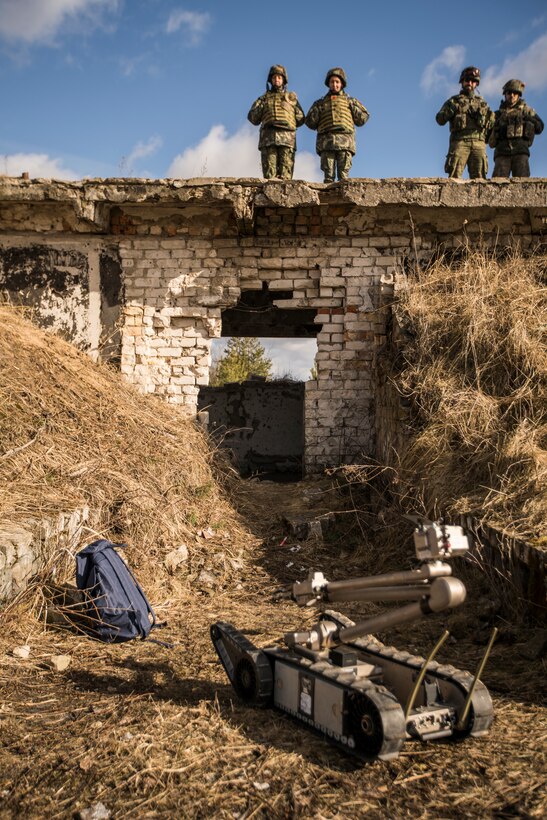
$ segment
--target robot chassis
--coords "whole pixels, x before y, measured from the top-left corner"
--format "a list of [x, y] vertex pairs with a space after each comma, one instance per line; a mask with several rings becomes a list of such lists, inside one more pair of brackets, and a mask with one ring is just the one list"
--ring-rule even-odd
[[419, 567], [415, 570], [330, 582], [320, 572], [310, 571], [307, 580], [293, 584], [291, 597], [299, 606], [348, 601], [411, 601], [405, 605], [355, 623], [336, 612], [325, 610], [310, 630], [286, 633], [283, 645], [259, 649], [231, 624], [219, 621], [211, 626], [211, 639], [235, 691], [243, 701], [261, 707], [274, 706], [317, 731], [345, 751], [365, 760], [396, 758], [406, 738], [425, 740], [485, 735], [493, 720], [493, 705], [487, 689], [479, 679], [496, 635], [495, 629], [475, 676], [432, 660], [449, 633], [445, 631], [426, 659], [385, 645], [370, 634], [462, 605], [466, 596], [465, 584], [452, 576], [452, 567], [446, 560], [469, 551], [469, 540], [461, 527], [420, 521], [413, 535]]

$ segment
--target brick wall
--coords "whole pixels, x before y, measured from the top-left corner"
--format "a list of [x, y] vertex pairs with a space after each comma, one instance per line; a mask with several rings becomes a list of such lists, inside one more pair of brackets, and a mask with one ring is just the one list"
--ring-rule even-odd
[[[120, 260], [120, 331], [121, 373], [142, 391], [156, 394], [195, 413], [200, 386], [207, 385], [212, 339], [220, 337], [222, 310], [235, 306], [243, 290], [292, 291], [292, 298], [273, 301], [278, 307], [314, 309], [318, 326], [317, 379], [305, 383], [305, 465], [308, 471], [359, 459], [397, 446], [400, 410], [382, 374], [381, 360], [391, 313], [394, 275], [419, 259], [468, 243], [499, 244], [519, 242], [524, 248], [537, 248], [544, 240], [547, 217], [547, 180], [454, 182], [446, 180], [357, 180], [335, 185], [228, 180], [151, 181], [116, 180], [69, 183], [0, 179], [0, 244], [20, 247], [66, 245], [100, 256], [103, 247]], [[101, 276], [90, 285], [89, 304], [100, 304], [94, 294], [102, 285]], [[46, 269], [39, 272], [43, 280], [54, 274]]]
[[[310, 241], [283, 235], [287, 227], [294, 228], [295, 213], [276, 215], [279, 221], [270, 224], [268, 209], [264, 213], [264, 230], [269, 229], [269, 237], [263, 237], [259, 228], [254, 238], [166, 239], [125, 238], [119, 243], [125, 290], [124, 324], [121, 369], [126, 378], [147, 392], [156, 393], [194, 413], [200, 385], [207, 385], [211, 340], [221, 334], [221, 309], [235, 305], [243, 289], [261, 289], [265, 282], [270, 290], [292, 291], [292, 298], [273, 301], [282, 308], [314, 308], [320, 329], [317, 338], [317, 379], [306, 384], [306, 462], [309, 467], [352, 461], [359, 452], [371, 450], [374, 389], [373, 366], [375, 350], [385, 342], [386, 297], [390, 290], [401, 239], [394, 249], [389, 238], [360, 238], [328, 236]], [[322, 229], [332, 235], [339, 226], [336, 217], [322, 215]]]

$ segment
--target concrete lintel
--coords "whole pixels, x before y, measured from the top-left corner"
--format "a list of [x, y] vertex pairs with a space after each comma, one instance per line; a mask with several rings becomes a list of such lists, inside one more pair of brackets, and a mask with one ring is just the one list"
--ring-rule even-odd
[[547, 178], [489, 180], [407, 179], [355, 179], [327, 185], [296, 180], [287, 181], [244, 178], [162, 179], [158, 180], [122, 178], [69, 181], [41, 179], [29, 180], [2, 176], [0, 180], [0, 209], [3, 204], [20, 204], [35, 208], [64, 205], [73, 210], [75, 221], [68, 229], [101, 233], [108, 231], [110, 209], [116, 206], [164, 206], [172, 208], [224, 206], [232, 211], [242, 234], [252, 232], [255, 207], [277, 207], [291, 209], [306, 207], [335, 205], [366, 209], [388, 206], [449, 209], [471, 208], [476, 209], [522, 208], [530, 211], [543, 222], [543, 215], [547, 216]]

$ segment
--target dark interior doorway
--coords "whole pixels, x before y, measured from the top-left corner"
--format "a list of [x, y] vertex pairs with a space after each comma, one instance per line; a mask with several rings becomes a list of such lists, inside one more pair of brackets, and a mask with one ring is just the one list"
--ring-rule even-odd
[[207, 413], [208, 431], [222, 447], [231, 451], [234, 465], [243, 476], [255, 475], [263, 479], [279, 481], [294, 481], [302, 479], [302, 464], [304, 449], [304, 424], [303, 411], [305, 387], [303, 382], [266, 381], [251, 380], [240, 383], [232, 383], [217, 387], [202, 387], [198, 400], [198, 409]]
[[[304, 407], [305, 381], [283, 378], [270, 381], [251, 378], [243, 382], [201, 387], [198, 399], [198, 409], [206, 420], [209, 433], [218, 441], [218, 445], [231, 451], [235, 466], [243, 476], [255, 475], [263, 479], [279, 481], [296, 481], [302, 479], [304, 448]], [[222, 312], [222, 337], [248, 337], [282, 339], [314, 339], [322, 327], [314, 322], [316, 309], [279, 307], [273, 302], [291, 300], [293, 291], [269, 291], [265, 284], [261, 291], [243, 291], [236, 306]]]

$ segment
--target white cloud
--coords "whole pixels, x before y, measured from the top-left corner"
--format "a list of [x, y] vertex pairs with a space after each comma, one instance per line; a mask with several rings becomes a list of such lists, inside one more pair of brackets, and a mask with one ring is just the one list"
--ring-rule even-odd
[[317, 342], [315, 338], [309, 339], [296, 339], [264, 338], [259, 341], [264, 344], [267, 356], [271, 359], [273, 364], [272, 373], [274, 378], [290, 377], [300, 380], [305, 381], [310, 379], [310, 372], [315, 360], [315, 356], [317, 352]]
[[128, 167], [131, 167], [136, 161], [152, 155], [162, 146], [163, 142], [160, 136], [156, 135], [150, 138], [146, 143], [139, 141], [127, 157], [126, 160]]
[[318, 156], [307, 151], [297, 151], [295, 163], [294, 178], [312, 182], [323, 182], [323, 174], [320, 170], [319, 160]]
[[[210, 177], [262, 177], [260, 155], [257, 149], [259, 134], [246, 124], [230, 137], [224, 125], [215, 125], [203, 139], [194, 147], [187, 148], [173, 160], [166, 176], [173, 178]], [[304, 151], [296, 153], [295, 178], [316, 181], [321, 179], [318, 162], [313, 154]]]
[[45, 154], [20, 153], [8, 155], [0, 155], [0, 175], [15, 176], [20, 176], [24, 172], [29, 172], [31, 178], [37, 178], [41, 177], [46, 178], [72, 180], [78, 179], [80, 175], [68, 168], [63, 167], [63, 161], [58, 158], [52, 158]]
[[85, 20], [87, 26], [99, 24], [102, 13], [115, 11], [119, 5], [119, 0], [0, 0], [0, 37], [10, 41], [18, 41], [30, 44], [38, 42], [51, 41], [66, 23], [81, 23]]
[[171, 12], [166, 25], [166, 32], [169, 34], [175, 33], [181, 29], [187, 33], [190, 45], [197, 45], [210, 27], [212, 20], [211, 15], [207, 12], [198, 12], [179, 9]]
[[484, 94], [501, 93], [502, 87], [507, 80], [517, 78], [526, 83], [526, 88], [537, 91], [547, 88], [547, 32], [535, 40], [524, 50], [512, 57], [508, 57], [500, 67], [495, 65], [488, 67], [483, 73], [481, 81], [481, 89]]
[[122, 75], [125, 77], [130, 77], [134, 74], [138, 67], [142, 64], [145, 59], [145, 55], [139, 55], [135, 57], [120, 57], [118, 61], [120, 66]]
[[457, 81], [464, 64], [466, 51], [464, 46], [458, 45], [453, 45], [445, 48], [440, 55], [428, 64], [424, 70], [421, 80], [421, 88], [428, 95], [442, 91], [445, 92], [453, 88]]
[[122, 76], [128, 78], [132, 77], [138, 73], [140, 74], [144, 73], [151, 77], [156, 77], [160, 76], [160, 70], [156, 64], [152, 60], [151, 54], [148, 52], [132, 57], [122, 56], [118, 58], [118, 62]]

